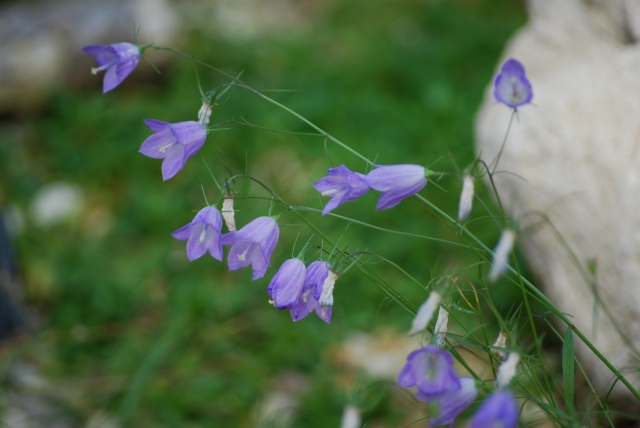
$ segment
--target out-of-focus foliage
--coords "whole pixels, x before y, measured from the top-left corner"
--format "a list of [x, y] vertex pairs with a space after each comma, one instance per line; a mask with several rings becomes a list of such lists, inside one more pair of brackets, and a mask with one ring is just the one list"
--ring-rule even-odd
[[[26, 213], [36, 191], [47, 182], [62, 180], [80, 185], [87, 196], [84, 210], [72, 220], [48, 229], [37, 228], [28, 217], [26, 231], [15, 240], [29, 302], [44, 318], [34, 335], [25, 342], [11, 345], [4, 358], [23, 358], [37, 365], [52, 382], [60, 382], [60, 397], [81, 421], [103, 408], [130, 426], [267, 426], [260, 409], [275, 390], [290, 388], [301, 401], [293, 426], [336, 427], [353, 385], [331, 359], [330, 348], [355, 331], [371, 331], [381, 326], [407, 330], [411, 317], [394, 304], [384, 305], [384, 294], [354, 270], [336, 284], [333, 322], [328, 326], [314, 315], [294, 325], [288, 313], [271, 308], [265, 288], [281, 262], [290, 257], [298, 233], [298, 250], [312, 233], [292, 215], [281, 221], [281, 239], [272, 258], [272, 267], [262, 280], [251, 282], [249, 269], [233, 272], [207, 255], [189, 264], [184, 243], [171, 238], [170, 233], [188, 222], [204, 204], [201, 182], [211, 202], [219, 196], [201, 159], [205, 158], [219, 179], [226, 175], [221, 163], [236, 173], [246, 172], [264, 182], [292, 204], [322, 207], [311, 185], [329, 166], [322, 138], [276, 133], [234, 125], [228, 131], [210, 133], [204, 148], [172, 180], [162, 183], [159, 162], [136, 153], [149, 132], [141, 120], [151, 118], [172, 122], [194, 119], [200, 104], [193, 64], [180, 58], [159, 77], [144, 81], [134, 75], [105, 97], [98, 78], [93, 92], [55, 92], [42, 115], [0, 121], [0, 203], [20, 206]], [[400, 1], [333, 0], [301, 14], [294, 29], [238, 39], [199, 26], [185, 34], [187, 54], [234, 74], [244, 70], [243, 80], [257, 89], [299, 89], [300, 91], [269, 94], [379, 163], [418, 163], [439, 170], [454, 171], [446, 150], [462, 167], [473, 160], [473, 116], [506, 39], [525, 19], [521, 4], [514, 0]], [[433, 276], [453, 267], [461, 268], [478, 260], [471, 251], [372, 230], [317, 215], [311, 217], [317, 226], [352, 249], [368, 250], [394, 261], [426, 284]], [[376, 213], [374, 194], [340, 207], [336, 213], [388, 228], [449, 239], [456, 236], [412, 198], [391, 210]], [[302, 123], [251, 94], [237, 89], [227, 102], [213, 111], [212, 124], [232, 118], [271, 128], [302, 132], [309, 131]], [[409, 422], [407, 409], [391, 404], [383, 387], [363, 404], [370, 426], [394, 426]], [[429, 184], [422, 193], [445, 211], [455, 215], [461, 182], [451, 175], [440, 182], [448, 193]], [[427, 294], [388, 266], [373, 260], [372, 268], [414, 303]], [[238, 226], [268, 212], [268, 202], [251, 199], [236, 202]], [[364, 163], [329, 142], [328, 152], [333, 162], [364, 172]], [[198, 66], [205, 91], [229, 80]], [[258, 186], [247, 182], [239, 196], [267, 196]], [[500, 230], [475, 231], [491, 245]], [[510, 296], [498, 296], [495, 303], [509, 305]]]

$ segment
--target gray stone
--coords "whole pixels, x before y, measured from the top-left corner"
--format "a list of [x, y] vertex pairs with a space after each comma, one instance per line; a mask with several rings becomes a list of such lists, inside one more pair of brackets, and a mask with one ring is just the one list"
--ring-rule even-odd
[[[521, 236], [519, 242], [546, 293], [595, 345], [636, 387], [640, 388], [637, 353], [631, 348], [640, 348], [640, 46], [640, 3], [636, 0], [529, 0], [529, 22], [509, 42], [497, 67], [510, 56], [523, 62], [533, 88], [533, 105], [522, 106], [513, 124], [498, 170], [514, 173], [496, 173], [495, 182], [506, 208], [525, 228], [548, 218], [549, 222], [528, 236]], [[484, 160], [491, 161], [499, 150], [511, 113], [510, 109], [495, 102], [488, 87], [476, 122], [476, 145]], [[599, 392], [605, 394], [615, 377], [586, 346], [576, 339], [577, 353]], [[618, 398], [631, 397], [627, 389], [618, 381], [612, 395]], [[574, 261], [556, 234], [555, 228], [576, 256]], [[589, 275], [589, 261], [595, 261], [596, 275]], [[616, 322], [611, 320], [598, 301], [602, 301]]]

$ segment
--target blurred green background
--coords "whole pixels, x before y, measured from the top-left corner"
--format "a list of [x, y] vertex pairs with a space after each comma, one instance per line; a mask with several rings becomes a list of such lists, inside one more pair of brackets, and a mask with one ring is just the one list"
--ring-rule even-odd
[[[207, 256], [189, 264], [183, 242], [171, 238], [170, 233], [187, 223], [203, 205], [202, 182], [210, 201], [220, 197], [201, 159], [205, 158], [220, 180], [226, 173], [221, 163], [235, 173], [247, 172], [270, 186], [291, 204], [322, 207], [311, 185], [329, 166], [322, 139], [277, 133], [240, 126], [210, 134], [203, 149], [171, 180], [162, 183], [159, 162], [136, 153], [149, 132], [141, 120], [151, 118], [172, 122], [194, 119], [200, 104], [194, 65], [177, 57], [156, 76], [137, 71], [115, 90], [103, 96], [100, 75], [91, 90], [58, 89], [37, 114], [19, 117], [3, 116], [0, 127], [0, 204], [20, 208], [26, 215], [26, 229], [14, 240], [29, 308], [39, 315], [32, 335], [3, 345], [1, 359], [5, 372], [13, 361], [26, 361], [37, 368], [57, 392], [48, 396], [81, 426], [100, 411], [123, 426], [215, 426], [226, 427], [283, 426], [338, 427], [343, 407], [354, 400], [363, 408], [367, 428], [399, 426], [426, 414], [426, 409], [401, 396], [391, 382], [379, 383], [345, 367], [335, 355], [353, 333], [390, 329], [402, 334], [410, 325], [411, 315], [386, 299], [384, 293], [354, 269], [337, 282], [332, 323], [328, 326], [314, 315], [294, 324], [287, 312], [271, 308], [265, 288], [281, 262], [312, 235], [310, 229], [290, 215], [281, 222], [281, 236], [266, 277], [252, 283], [250, 269], [229, 273], [225, 265]], [[291, 29], [233, 38], [197, 25], [181, 35], [180, 49], [232, 74], [244, 71], [243, 80], [256, 89], [296, 89], [302, 92], [272, 93], [273, 97], [378, 163], [418, 163], [440, 171], [455, 171], [446, 151], [463, 167], [473, 160], [473, 118], [507, 38], [525, 22], [524, 6], [517, 0], [329, 0], [309, 9]], [[471, 251], [376, 231], [310, 213], [307, 217], [332, 238], [393, 260], [426, 285], [432, 277], [478, 261]], [[412, 198], [393, 210], [375, 212], [375, 195], [371, 194], [341, 207], [336, 213], [387, 228], [456, 240], [455, 234]], [[86, 198], [80, 214], [49, 229], [36, 226], [29, 216], [30, 204], [39, 187], [58, 180], [79, 184]], [[213, 110], [212, 123], [243, 118], [256, 125], [297, 132], [310, 132], [301, 122], [247, 92], [236, 90], [229, 101]], [[461, 183], [452, 175], [439, 182], [446, 192], [429, 184], [421, 193], [452, 216], [456, 211]], [[376, 262], [370, 266], [417, 307], [427, 294], [387, 265]], [[291, 424], [261, 410], [280, 392], [299, 399]], [[236, 202], [238, 226], [268, 212], [267, 202], [251, 199]], [[364, 163], [331, 143], [327, 145], [333, 162], [364, 172]], [[229, 80], [199, 66], [198, 73], [206, 91]], [[265, 192], [247, 182], [239, 196], [266, 196]], [[478, 231], [490, 246], [497, 240], [498, 228]], [[509, 309], [510, 296], [502, 295], [495, 303]], [[151, 52], [151, 60], [171, 53]]]

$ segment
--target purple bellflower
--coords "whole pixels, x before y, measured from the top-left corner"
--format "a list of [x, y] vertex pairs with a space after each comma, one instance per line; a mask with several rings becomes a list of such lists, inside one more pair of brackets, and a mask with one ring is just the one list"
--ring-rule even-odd
[[407, 358], [407, 362], [398, 377], [397, 384], [402, 387], [411, 387], [416, 386], [421, 393], [421, 399], [435, 398], [439, 394], [458, 392], [461, 388], [461, 382], [453, 367], [453, 358], [451, 354], [441, 350], [436, 345], [430, 345], [421, 349], [411, 352]]
[[283, 263], [268, 285], [267, 290], [271, 299], [271, 303], [278, 309], [292, 309], [298, 301], [302, 292], [305, 281], [306, 268], [303, 262], [298, 259], [294, 258], [288, 260]]
[[90, 55], [94, 56], [99, 66], [98, 68], [92, 68], [92, 73], [95, 74], [100, 71], [106, 70], [103, 83], [103, 94], [115, 88], [134, 70], [140, 60], [141, 52], [139, 47], [134, 44], [128, 43], [117, 43], [108, 46], [96, 45], [85, 46], [81, 49]]
[[432, 414], [429, 423], [429, 427], [435, 427], [452, 424], [460, 414], [470, 406], [475, 400], [478, 394], [474, 379], [469, 377], [461, 377], [460, 380], [461, 387], [458, 391], [446, 393], [435, 396], [429, 396], [419, 391], [416, 395], [417, 398], [431, 404], [436, 414]]
[[498, 390], [490, 395], [476, 412], [472, 419], [470, 427], [473, 428], [497, 427], [506, 428], [515, 428], [518, 424], [518, 405], [516, 399], [510, 391], [506, 390]]
[[146, 156], [157, 159], [164, 159], [162, 166], [162, 176], [165, 181], [171, 178], [185, 166], [187, 160], [197, 152], [203, 145], [206, 139], [207, 132], [203, 126], [197, 122], [193, 121], [179, 122], [173, 124], [151, 119], [147, 119], [143, 122], [155, 133], [143, 141], [139, 151]]
[[210, 206], [204, 208], [198, 212], [193, 221], [172, 233], [173, 237], [180, 240], [188, 240], [187, 245], [187, 255], [190, 261], [197, 259], [209, 251], [212, 257], [221, 261], [223, 256], [222, 249], [222, 237], [221, 233], [222, 219], [221, 215], [217, 208]]
[[238, 231], [228, 233], [223, 235], [222, 243], [226, 246], [231, 246], [228, 256], [228, 265], [230, 270], [237, 270], [252, 264], [252, 281], [263, 277], [267, 269], [270, 265], [269, 260], [278, 240], [279, 234], [279, 229], [275, 220], [270, 217], [263, 216], [255, 219], [246, 225]]
[[319, 318], [330, 324], [332, 312], [332, 305], [321, 305], [319, 301], [320, 296], [323, 285], [330, 273], [330, 265], [324, 261], [314, 261], [306, 268], [306, 274], [302, 291], [296, 303], [291, 309], [291, 316], [294, 322], [302, 319], [309, 315], [314, 309]]
[[382, 192], [376, 206], [376, 210], [382, 210], [396, 206], [403, 199], [413, 195], [422, 189], [427, 184], [426, 171], [424, 167], [417, 165], [408, 165], [386, 165], [378, 166], [366, 175], [366, 181], [369, 186], [374, 189]]
[[354, 200], [365, 194], [369, 190], [369, 186], [366, 181], [364, 175], [359, 173], [350, 171], [344, 164], [340, 166], [328, 169], [327, 172], [328, 176], [320, 178], [312, 185], [324, 196], [329, 196], [333, 198], [325, 205], [322, 214], [323, 216], [346, 202]]
[[494, 83], [494, 96], [496, 100], [514, 109], [520, 106], [530, 103], [533, 96], [531, 84], [525, 75], [525, 70], [522, 64], [517, 60], [510, 58], [502, 66], [500, 72], [496, 77]]

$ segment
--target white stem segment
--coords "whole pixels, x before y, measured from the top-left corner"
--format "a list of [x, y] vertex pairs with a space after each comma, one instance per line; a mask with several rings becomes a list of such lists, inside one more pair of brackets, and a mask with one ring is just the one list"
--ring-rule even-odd
[[417, 314], [412, 322], [412, 326], [408, 334], [411, 335], [415, 334], [425, 329], [429, 323], [434, 313], [441, 301], [442, 297], [439, 293], [434, 291], [430, 294], [428, 298], [422, 305], [419, 309]]

